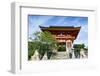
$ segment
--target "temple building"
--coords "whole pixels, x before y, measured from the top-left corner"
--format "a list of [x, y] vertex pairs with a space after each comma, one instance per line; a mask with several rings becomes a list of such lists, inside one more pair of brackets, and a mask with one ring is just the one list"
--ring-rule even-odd
[[46, 31], [50, 32], [56, 39], [58, 41], [59, 45], [60, 45], [66, 49], [64, 50], [58, 49], [57, 52], [64, 51], [62, 52], [66, 52], [68, 57], [69, 57], [69, 55], [71, 51], [73, 44], [74, 40], [76, 39], [81, 28], [81, 27], [67, 26], [50, 26], [48, 27], [40, 26], [40, 28], [43, 32]]

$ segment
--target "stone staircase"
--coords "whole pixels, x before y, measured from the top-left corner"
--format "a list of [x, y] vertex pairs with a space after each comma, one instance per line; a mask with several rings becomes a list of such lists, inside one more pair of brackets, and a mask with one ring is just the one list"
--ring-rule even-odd
[[65, 52], [57, 52], [57, 54], [52, 56], [51, 59], [67, 59], [67, 53]]

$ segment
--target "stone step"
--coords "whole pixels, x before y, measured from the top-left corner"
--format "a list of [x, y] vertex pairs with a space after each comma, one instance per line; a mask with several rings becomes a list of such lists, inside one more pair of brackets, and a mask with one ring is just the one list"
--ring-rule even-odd
[[57, 52], [57, 54], [56, 55], [51, 57], [51, 59], [67, 59], [67, 53], [65, 52]]

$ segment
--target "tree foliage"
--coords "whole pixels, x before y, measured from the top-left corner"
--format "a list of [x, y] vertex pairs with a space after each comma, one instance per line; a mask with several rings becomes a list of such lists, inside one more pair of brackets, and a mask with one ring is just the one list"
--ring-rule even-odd
[[74, 44], [73, 47], [75, 50], [75, 51], [80, 52], [80, 49], [84, 49], [85, 47], [85, 45], [83, 44]]
[[55, 38], [54, 38], [50, 32], [35, 32], [33, 35], [34, 38], [32, 39], [31, 37], [31, 42], [29, 42], [28, 46], [28, 50], [29, 58], [33, 55], [35, 50], [38, 50], [39, 56], [40, 54], [40, 58], [41, 60], [43, 56], [47, 51], [47, 53], [51, 51], [51, 53], [53, 49], [56, 48], [57, 48], [57, 42]]

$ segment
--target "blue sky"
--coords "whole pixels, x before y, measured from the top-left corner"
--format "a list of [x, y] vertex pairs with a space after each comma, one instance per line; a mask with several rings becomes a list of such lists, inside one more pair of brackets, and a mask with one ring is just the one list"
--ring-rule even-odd
[[79, 44], [84, 43], [87, 47], [88, 41], [88, 17], [73, 16], [49, 16], [35, 15], [29, 15], [28, 18], [28, 22], [29, 32], [28, 30], [29, 37], [32, 37], [32, 34], [37, 31], [41, 31], [39, 27], [39, 25], [44, 26], [53, 26], [51, 25], [55, 26], [53, 25], [58, 26], [77, 26], [75, 27], [80, 26], [81, 26], [81, 29], [78, 35], [76, 41], [75, 39], [74, 44], [78, 44], [81, 43]]

